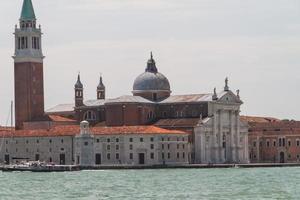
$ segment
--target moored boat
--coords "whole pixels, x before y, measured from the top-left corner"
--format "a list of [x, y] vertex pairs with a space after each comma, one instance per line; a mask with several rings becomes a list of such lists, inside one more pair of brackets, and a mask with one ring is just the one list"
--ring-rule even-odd
[[79, 166], [73, 165], [59, 165], [49, 164], [42, 162], [37, 161], [35, 162], [29, 162], [12, 165], [8, 165], [1, 167], [2, 171], [7, 172], [20, 171], [26, 172], [24, 171], [33, 172], [57, 172], [74, 171], [78, 171], [80, 170]]

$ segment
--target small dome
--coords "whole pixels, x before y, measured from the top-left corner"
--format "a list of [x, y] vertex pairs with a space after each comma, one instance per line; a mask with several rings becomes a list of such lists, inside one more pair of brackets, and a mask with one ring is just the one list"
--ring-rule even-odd
[[133, 91], [170, 91], [170, 85], [168, 79], [162, 74], [158, 72], [156, 73], [146, 71], [135, 79], [133, 87]]

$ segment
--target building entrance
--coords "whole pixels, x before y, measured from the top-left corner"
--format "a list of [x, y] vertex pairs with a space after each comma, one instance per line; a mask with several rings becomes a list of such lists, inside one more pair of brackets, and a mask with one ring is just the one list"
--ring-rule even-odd
[[60, 154], [60, 165], [65, 165], [65, 154]]
[[280, 163], [284, 163], [285, 161], [285, 157], [284, 152], [281, 152], [280, 155]]
[[9, 155], [5, 155], [5, 159], [3, 160], [5, 160], [5, 164], [9, 165], [10, 163], [10, 156]]
[[139, 155], [139, 164], [143, 165], [144, 163], [145, 165], [145, 155], [146, 154], [142, 153], [137, 154]]
[[101, 163], [101, 154], [96, 154], [95, 157], [95, 163], [96, 165], [100, 165]]

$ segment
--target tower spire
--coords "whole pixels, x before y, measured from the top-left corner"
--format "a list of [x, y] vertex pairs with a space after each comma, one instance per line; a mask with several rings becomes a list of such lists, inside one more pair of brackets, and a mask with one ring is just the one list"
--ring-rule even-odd
[[153, 58], [153, 54], [151, 50], [150, 54], [150, 58], [147, 63], [146, 73], [147, 72], [157, 73], [158, 71], [156, 67], [156, 64], [154, 59]]
[[226, 77], [225, 82], [224, 92], [225, 91], [229, 91], [228, 81], [228, 77]]
[[23, 3], [21, 14], [20, 20], [36, 20], [35, 14], [32, 2], [31, 0], [24, 0]]
[[102, 75], [101, 73], [100, 78], [100, 80], [98, 85], [97, 88], [97, 99], [105, 99], [105, 85], [103, 84]]

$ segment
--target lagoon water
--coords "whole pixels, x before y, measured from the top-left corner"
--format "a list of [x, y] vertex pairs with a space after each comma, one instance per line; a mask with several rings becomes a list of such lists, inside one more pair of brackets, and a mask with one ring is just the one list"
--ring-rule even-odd
[[216, 199], [220, 200], [233, 199], [300, 199], [300, 168], [252, 168], [250, 169], [174, 169], [152, 170], [114, 170], [92, 171], [69, 172], [59, 173], [45, 173], [15, 172], [11, 173], [5, 172], [0, 172], [0, 200], [16, 200], [20, 199], [31, 200], [41, 199], [50, 200], [76, 200], [117, 199], [121, 200], [134, 199], [176, 200], [187, 199], [191, 200], [210, 199]]

